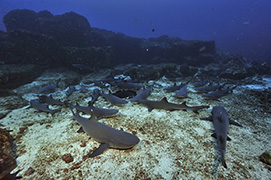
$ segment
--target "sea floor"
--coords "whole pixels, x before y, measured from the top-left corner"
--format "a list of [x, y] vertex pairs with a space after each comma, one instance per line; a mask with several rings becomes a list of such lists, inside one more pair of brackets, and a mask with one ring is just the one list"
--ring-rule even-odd
[[[41, 112], [25, 107], [13, 110], [0, 120], [6, 129], [13, 130], [17, 146], [18, 166], [13, 172], [20, 170], [19, 175], [26, 179], [161, 179], [271, 179], [271, 167], [259, 161], [259, 157], [263, 152], [271, 150], [271, 117], [270, 100], [264, 98], [271, 94], [269, 77], [257, 77], [249, 78], [237, 84], [237, 88], [230, 94], [217, 100], [206, 100], [195, 92], [193, 85], [188, 84], [189, 98], [180, 100], [173, 97], [174, 93], [167, 93], [162, 89], [175, 83], [164, 77], [156, 81], [147, 81], [146, 85], [154, 85], [154, 89], [148, 100], [160, 100], [166, 96], [169, 102], [180, 103], [186, 100], [188, 105], [209, 105], [210, 109], [203, 109], [197, 114], [191, 111], [178, 111], [154, 110], [149, 113], [147, 108], [139, 104], [128, 103], [127, 105], [109, 107], [120, 110], [118, 115], [110, 118], [104, 118], [100, 121], [112, 127], [136, 134], [141, 140], [139, 144], [130, 150], [123, 150], [109, 149], [99, 156], [92, 158], [86, 158], [94, 149], [98, 147], [99, 143], [90, 138], [86, 133], [76, 133], [80, 126], [73, 118], [71, 111], [67, 108], [56, 106], [49, 106], [53, 108], [61, 108], [61, 112], [53, 115]], [[228, 135], [232, 140], [227, 143], [227, 150], [225, 158], [228, 167], [226, 170], [219, 162], [215, 139], [211, 137], [213, 127], [211, 122], [199, 119], [210, 116], [212, 107], [217, 105], [225, 107], [230, 118], [243, 125], [243, 127], [230, 126]], [[47, 75], [45, 74], [32, 83], [19, 87], [15, 91], [28, 101], [37, 97], [33, 89], [41, 82], [46, 82]], [[91, 99], [90, 94], [95, 87], [89, 83], [87, 93], [74, 92], [68, 99], [73, 103], [84, 105]], [[55, 99], [66, 100], [64, 89], [58, 89], [53, 95]], [[110, 104], [100, 96], [94, 106], [108, 108]], [[67, 163], [61, 158], [66, 154], [70, 154], [73, 158], [72, 162]], [[58, 78], [65, 75], [56, 73], [50, 75], [50, 80]], [[237, 82], [227, 82], [227, 86], [234, 86]], [[101, 73], [100, 79], [107, 73]], [[187, 81], [192, 79], [184, 79]]]

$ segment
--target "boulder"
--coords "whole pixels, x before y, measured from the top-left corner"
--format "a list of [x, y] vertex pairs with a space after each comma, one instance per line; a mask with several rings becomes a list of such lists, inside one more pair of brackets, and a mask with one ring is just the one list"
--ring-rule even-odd
[[42, 68], [38, 66], [30, 64], [26, 65], [15, 64], [11, 65], [1, 65], [0, 68], [0, 89], [13, 89], [20, 86], [21, 85], [31, 82], [41, 74], [42, 70]]
[[57, 15], [55, 16], [48, 11], [41, 11], [37, 13], [31, 10], [23, 9], [16, 9], [18, 10], [13, 10], [8, 13], [3, 17], [3, 21], [5, 25], [8, 32], [15, 30], [21, 30], [29, 32], [33, 34], [40, 34], [54, 37], [57, 41], [59, 43], [64, 46], [83, 46], [88, 44], [86, 35], [90, 32], [91, 28], [88, 20], [84, 17], [78, 14], [73, 12], [69, 12], [62, 15]]

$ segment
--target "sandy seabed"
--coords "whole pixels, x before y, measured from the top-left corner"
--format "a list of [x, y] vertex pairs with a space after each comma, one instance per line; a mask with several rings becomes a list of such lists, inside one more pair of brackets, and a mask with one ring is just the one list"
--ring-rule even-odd
[[[70, 110], [61, 106], [61, 112], [53, 115], [26, 108], [15, 109], [0, 121], [6, 129], [12, 130], [16, 138], [18, 160], [18, 166], [13, 172], [20, 170], [19, 174], [25, 179], [266, 179], [271, 179], [270, 167], [260, 161], [259, 157], [263, 152], [271, 150], [271, 116], [270, 111], [266, 111], [264, 101], [260, 101], [254, 92], [261, 92], [270, 85], [270, 78], [257, 78], [252, 81], [255, 82], [259, 79], [258, 84], [238, 85], [234, 92], [216, 101], [203, 99], [200, 94], [196, 94], [192, 85], [188, 84], [189, 98], [182, 100], [176, 99], [173, 93], [165, 93], [162, 89], [174, 83], [165, 78], [159, 80], [146, 82], [146, 85], [154, 85], [154, 89], [148, 100], [161, 100], [165, 95], [169, 102], [180, 103], [186, 100], [188, 105], [209, 105], [210, 109], [203, 109], [197, 114], [190, 111], [178, 111], [154, 110], [150, 112], [142, 105], [130, 103], [124, 106], [116, 106], [110, 107], [119, 110], [118, 116], [100, 119], [100, 121], [112, 127], [136, 134], [141, 140], [139, 144], [130, 150], [123, 150], [109, 149], [97, 157], [93, 158], [85, 158], [89, 153], [99, 146], [99, 143], [90, 138], [86, 133], [76, 133], [80, 126], [73, 118]], [[215, 140], [211, 136], [213, 127], [211, 122], [200, 120], [201, 118], [210, 116], [212, 107], [218, 105], [225, 107], [230, 118], [243, 125], [242, 128], [231, 125], [228, 134], [232, 141], [227, 142], [227, 150], [225, 158], [228, 168], [226, 169], [219, 163]], [[81, 105], [86, 105], [91, 99], [90, 95], [95, 86], [87, 85], [89, 92], [83, 94], [78, 91], [74, 92], [68, 99], [73, 103], [77, 102]], [[39, 83], [34, 82], [16, 89], [24, 89], [29, 92], [24, 94], [23, 97], [26, 101], [37, 97], [31, 89]], [[58, 89], [53, 95], [55, 99], [66, 100], [64, 90]], [[100, 97], [94, 106], [108, 108], [110, 104]], [[62, 156], [69, 153], [74, 158], [69, 164], [62, 160]], [[53, 108], [60, 108], [59, 106], [49, 106]], [[270, 87], [266, 92], [271, 92]]]

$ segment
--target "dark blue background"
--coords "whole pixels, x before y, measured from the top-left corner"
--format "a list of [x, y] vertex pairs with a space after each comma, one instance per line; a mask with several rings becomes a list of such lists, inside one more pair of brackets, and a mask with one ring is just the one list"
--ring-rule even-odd
[[[215, 40], [218, 48], [224, 50], [237, 53], [246, 57], [262, 61], [270, 61], [271, 55], [271, 0], [0, 0], [0, 15], [1, 19], [8, 11], [15, 9], [31, 9], [35, 11], [48, 10], [54, 14], [62, 14], [66, 12], [73, 11], [87, 17], [91, 26], [124, 33], [129, 36], [146, 38], [151, 37], [157, 37], [161, 35], [166, 34], [179, 37], [186, 40]], [[0, 30], [6, 30], [1, 21]], [[154, 33], [151, 29], [155, 29]]]

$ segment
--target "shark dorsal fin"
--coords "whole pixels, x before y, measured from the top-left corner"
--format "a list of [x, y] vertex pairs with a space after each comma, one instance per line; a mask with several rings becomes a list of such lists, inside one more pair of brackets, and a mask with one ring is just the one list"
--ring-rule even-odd
[[187, 107], [186, 102], [185, 100], [182, 104], [183, 105]]
[[52, 93], [49, 97], [53, 99], [52, 95]]
[[225, 140], [224, 135], [220, 135], [219, 137], [219, 141], [222, 143], [224, 143]]
[[224, 119], [223, 120], [224, 116], [223, 118], [223, 114], [224, 113], [220, 112], [219, 117], [220, 118], [218, 118], [221, 123], [222, 123]]
[[164, 97], [161, 101], [161, 102], [165, 102], [168, 103], [168, 101], [166, 97]]

